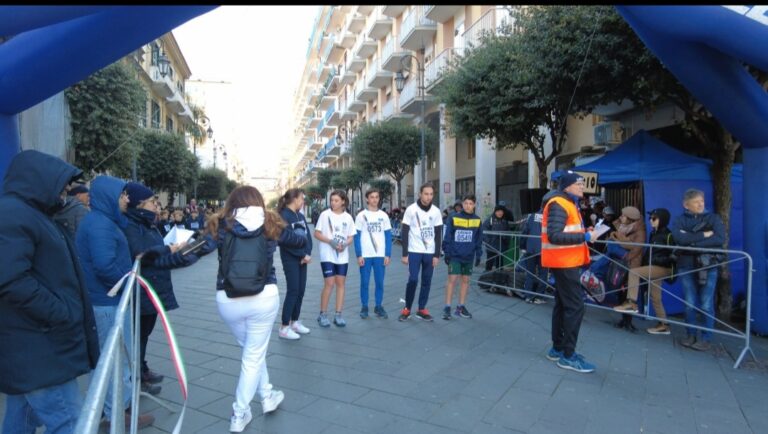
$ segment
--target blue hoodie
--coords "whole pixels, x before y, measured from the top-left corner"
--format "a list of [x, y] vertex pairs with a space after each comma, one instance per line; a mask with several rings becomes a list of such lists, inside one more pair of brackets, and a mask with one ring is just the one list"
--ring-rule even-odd
[[464, 210], [452, 214], [447, 218], [445, 234], [442, 245], [445, 256], [451, 260], [455, 260], [464, 263], [472, 263], [474, 257], [479, 260], [482, 256], [483, 230], [480, 217], [475, 214], [468, 214]]
[[117, 178], [106, 176], [98, 176], [91, 183], [90, 197], [91, 211], [82, 221], [76, 233], [76, 242], [78, 254], [82, 264], [90, 297], [93, 305], [100, 306], [118, 305], [120, 297], [108, 297], [107, 293], [132, 267], [132, 260], [129, 245], [122, 229], [126, 228], [128, 221], [119, 208], [119, 198], [127, 183]]

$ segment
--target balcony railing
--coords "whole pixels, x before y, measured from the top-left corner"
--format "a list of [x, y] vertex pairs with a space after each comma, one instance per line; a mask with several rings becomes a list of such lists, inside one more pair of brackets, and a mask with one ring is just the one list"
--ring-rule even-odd
[[407, 38], [410, 33], [418, 26], [425, 26], [432, 25], [436, 26], [437, 23], [425, 17], [425, 8], [421, 5], [416, 5], [404, 19], [400, 31], [401, 38]]
[[330, 118], [332, 115], [336, 110], [336, 101], [332, 102], [330, 106], [325, 113], [323, 120], [323, 123], [327, 123]]
[[405, 84], [403, 89], [400, 95], [399, 101], [401, 109], [409, 103], [413, 101], [418, 95], [418, 79], [414, 76]]
[[437, 83], [445, 74], [450, 67], [453, 60], [460, 53], [459, 49], [451, 48], [447, 48], [435, 57], [433, 61], [426, 65], [425, 70], [425, 86], [429, 88]]
[[486, 34], [491, 33], [498, 34], [501, 27], [505, 24], [514, 24], [508, 10], [501, 8], [496, 8], [488, 11], [477, 21], [470, 26], [463, 34], [463, 41], [467, 47], [479, 47], [482, 43], [482, 37]]
[[395, 111], [395, 98], [393, 97], [386, 102], [384, 104], [382, 108], [382, 116], [385, 120], [390, 118], [394, 115]]

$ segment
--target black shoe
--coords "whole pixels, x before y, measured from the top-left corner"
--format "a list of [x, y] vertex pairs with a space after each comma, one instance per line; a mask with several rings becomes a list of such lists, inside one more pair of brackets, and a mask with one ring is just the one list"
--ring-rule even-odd
[[466, 308], [466, 307], [462, 305], [462, 306], [457, 309], [459, 311], [459, 315], [464, 318], [472, 318], [472, 316]]
[[444, 307], [443, 312], [442, 319], [447, 320], [451, 320], [452, 318], [451, 309], [449, 306], [445, 306], [447, 307]]
[[155, 372], [150, 369], [146, 372], [142, 372], [141, 377], [142, 382], [153, 384], [157, 384], [163, 381], [164, 376]]
[[417, 317], [422, 320], [427, 321], [433, 321], [433, 317], [429, 313], [428, 309], [424, 308], [425, 309], [419, 309], [416, 314]]
[[154, 396], [154, 395], [158, 395], [161, 391], [162, 387], [160, 385], [147, 383], [148, 382], [142, 382], [141, 385], [141, 391], [147, 393]]
[[387, 319], [388, 317], [388, 315], [384, 308], [381, 306], [376, 306], [374, 309], [374, 313], [380, 318]]

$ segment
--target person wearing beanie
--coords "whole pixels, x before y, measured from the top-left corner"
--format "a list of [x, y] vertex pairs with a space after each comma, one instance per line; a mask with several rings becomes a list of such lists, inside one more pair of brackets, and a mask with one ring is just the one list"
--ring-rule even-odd
[[[102, 350], [109, 333], [117, 318], [117, 309], [123, 290], [113, 297], [106, 295], [132, 268], [133, 261], [128, 242], [123, 232], [128, 223], [125, 213], [131, 200], [124, 181], [110, 176], [98, 176], [91, 183], [91, 211], [85, 216], [77, 230], [75, 239], [77, 252], [82, 264], [86, 284], [95, 315], [99, 344]], [[128, 410], [131, 400], [132, 383], [128, 361], [123, 359], [123, 410]], [[151, 414], [141, 414], [139, 418], [139, 427], [149, 426], [155, 421]], [[107, 399], [104, 404], [104, 415], [107, 420], [112, 420], [112, 399]], [[130, 327], [127, 320], [124, 329], [124, 340], [128, 348], [132, 348]], [[112, 396], [112, 380], [108, 387], [107, 396]], [[126, 420], [129, 420], [129, 412], [126, 412]]]
[[555, 302], [552, 317], [552, 337], [553, 345], [546, 355], [547, 359], [557, 362], [558, 367], [582, 373], [595, 372], [595, 365], [586, 361], [576, 350], [579, 331], [585, 310], [580, 282], [581, 268], [591, 263], [587, 243], [594, 237], [592, 228], [586, 231], [579, 210], [579, 202], [584, 197], [584, 178], [574, 172], [568, 170], [560, 178], [559, 191], [551, 196], [544, 207], [542, 219], [542, 244], [541, 265], [551, 269], [556, 281]]
[[[661, 335], [670, 335], [670, 326], [665, 322], [666, 316], [662, 301], [661, 279], [670, 277], [674, 271], [674, 257], [672, 253], [672, 249], [660, 247], [652, 249], [650, 257], [647, 250], [643, 256], [642, 261], [643, 266], [631, 268], [628, 279], [628, 291], [627, 300], [621, 305], [614, 308], [617, 312], [638, 313], [637, 297], [640, 278], [651, 280], [651, 299], [654, 310], [659, 320], [657, 325], [648, 329], [647, 333]], [[673, 244], [672, 234], [668, 227], [670, 220], [670, 212], [664, 208], [658, 208], [649, 212], [652, 230], [648, 242], [653, 245], [666, 246]]]
[[[139, 183], [129, 182], [125, 188], [131, 200], [126, 213], [128, 222], [123, 230], [129, 246], [131, 258], [151, 250], [158, 253], [142, 261], [142, 274], [152, 285], [166, 310], [172, 310], [179, 307], [174, 292], [171, 277], [171, 270], [192, 265], [197, 261], [201, 252], [182, 255], [181, 251], [186, 243], [166, 246], [156, 223], [160, 209], [159, 202], [152, 190]], [[140, 309], [141, 313], [140, 328], [141, 390], [154, 395], [160, 393], [162, 387], [157, 384], [163, 380], [163, 376], [149, 369], [146, 360], [146, 349], [149, 337], [153, 330], [157, 319], [157, 311], [145, 292], [141, 291]], [[211, 236], [206, 253], [216, 248]]]
[[[617, 230], [610, 234], [608, 240], [621, 243], [644, 243], [646, 239], [646, 229], [640, 212], [636, 207], [630, 206], [622, 208], [622, 213], [618, 220], [613, 223]], [[620, 266], [630, 268], [628, 269], [639, 268], [642, 264], [642, 259], [643, 247], [629, 244], [618, 244], [618, 246], [614, 245], [613, 248], [618, 249], [622, 256], [623, 262]], [[622, 291], [619, 294], [620, 307], [623, 311], [632, 312], [632, 303], [626, 300], [633, 294]], [[632, 324], [632, 316], [628, 314], [624, 314], [620, 322], [615, 325], [619, 328], [625, 328], [633, 332], [635, 328]], [[623, 287], [625, 282], [617, 282]], [[636, 293], [632, 300], [636, 302]], [[637, 312], [636, 303], [633, 311]]]
[[[507, 251], [509, 243], [511, 237], [507, 236], [489, 234], [484, 236], [484, 241], [486, 244], [486, 258], [485, 271], [490, 271], [494, 269], [499, 268], [503, 265], [503, 254]], [[487, 218], [483, 224], [482, 228], [484, 232], [491, 231], [502, 232], [506, 232], [510, 231], [509, 223], [505, 216], [505, 207], [499, 204], [494, 208], [494, 212]]]

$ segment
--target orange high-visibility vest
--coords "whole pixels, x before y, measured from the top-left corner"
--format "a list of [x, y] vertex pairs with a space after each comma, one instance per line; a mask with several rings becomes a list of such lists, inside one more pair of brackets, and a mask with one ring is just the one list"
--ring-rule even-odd
[[563, 197], [554, 197], [548, 201], [544, 208], [543, 215], [541, 233], [542, 246], [541, 255], [541, 266], [549, 268], [570, 268], [579, 267], [590, 263], [589, 250], [585, 241], [577, 244], [563, 245], [551, 244], [548, 239], [547, 226], [549, 210], [552, 203], [556, 203], [565, 209], [567, 213], [567, 218], [563, 233], [585, 233], [585, 231], [579, 211], [573, 202]]

